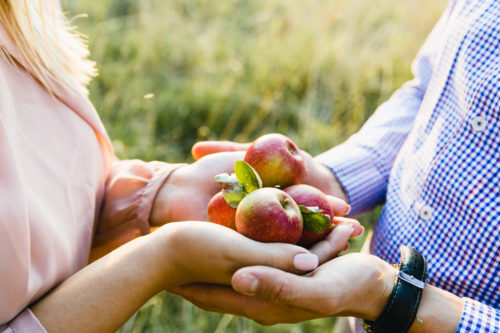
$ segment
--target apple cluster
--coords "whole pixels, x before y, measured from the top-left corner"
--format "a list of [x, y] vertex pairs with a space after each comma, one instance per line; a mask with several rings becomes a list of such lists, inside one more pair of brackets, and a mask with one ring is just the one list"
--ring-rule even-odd
[[210, 201], [207, 208], [208, 221], [231, 228], [248, 237], [261, 242], [284, 242], [308, 247], [325, 238], [333, 228], [333, 212], [327, 198], [323, 192], [316, 188], [302, 183], [308, 172], [303, 154], [289, 138], [280, 134], [267, 134], [255, 140], [247, 150], [244, 159], [236, 162], [233, 174], [219, 174], [214, 178], [222, 186], [222, 191], [216, 194]]

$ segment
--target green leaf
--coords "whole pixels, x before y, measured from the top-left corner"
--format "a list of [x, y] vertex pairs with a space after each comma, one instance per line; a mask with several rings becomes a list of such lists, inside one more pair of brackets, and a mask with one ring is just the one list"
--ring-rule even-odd
[[223, 190], [223, 196], [226, 202], [233, 208], [237, 208], [240, 202], [247, 194], [243, 189], [244, 188], [242, 188], [238, 190], [226, 191], [228, 190]]
[[242, 160], [238, 160], [235, 164], [234, 168], [236, 176], [239, 182], [247, 193], [250, 193], [257, 189], [262, 188], [262, 182], [257, 172], [246, 162]]
[[304, 225], [305, 228], [314, 233], [320, 233], [324, 232], [325, 228], [332, 227], [331, 219], [329, 215], [323, 214], [319, 207], [307, 207], [299, 204], [299, 208], [302, 214]]
[[223, 196], [227, 203], [233, 208], [237, 208], [239, 203], [247, 194], [247, 193], [239, 182], [235, 174], [230, 174], [225, 173], [223, 174], [219, 174], [214, 177], [215, 181], [221, 185], [222, 189]]

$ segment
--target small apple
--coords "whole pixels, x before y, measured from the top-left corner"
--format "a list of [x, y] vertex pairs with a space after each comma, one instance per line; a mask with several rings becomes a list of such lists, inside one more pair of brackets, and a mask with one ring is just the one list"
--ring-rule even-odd
[[300, 239], [302, 232], [303, 225], [302, 216], [298, 206], [288, 194], [276, 188], [262, 188], [254, 191], [242, 199], [237, 208], [235, 221], [237, 231], [242, 234], [252, 239], [263, 242], [282, 242], [294, 244]]
[[231, 207], [226, 201], [221, 191], [211, 198], [207, 207], [207, 213], [208, 221], [225, 226], [229, 228], [235, 229], [235, 222], [236, 208]]
[[256, 139], [247, 150], [244, 160], [252, 166], [257, 172], [261, 178], [264, 187], [273, 187], [278, 185], [282, 188], [295, 184], [301, 183], [308, 173], [305, 162], [304, 156], [292, 140], [285, 136], [280, 134], [267, 134]]
[[[334, 217], [332, 208], [325, 194], [318, 189], [312, 186], [304, 184], [300, 184], [288, 187], [283, 191], [291, 196], [294, 201], [299, 205], [307, 207], [317, 207], [320, 213], [327, 215], [330, 222]], [[303, 215], [304, 223], [303, 233], [297, 244], [305, 247], [309, 247], [326, 237], [330, 233], [334, 226], [333, 225], [315, 226], [320, 228], [319, 231], [324, 227], [323, 231], [316, 233], [308, 229], [308, 221], [306, 221], [307, 217]]]

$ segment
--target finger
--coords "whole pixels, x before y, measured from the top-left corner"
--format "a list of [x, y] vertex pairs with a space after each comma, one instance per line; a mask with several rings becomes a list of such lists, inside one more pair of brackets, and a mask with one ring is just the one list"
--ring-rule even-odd
[[279, 304], [291, 305], [306, 311], [314, 312], [318, 303], [318, 299], [323, 297], [324, 290], [320, 282], [312, 277], [306, 277], [284, 272], [274, 268], [262, 266], [254, 266], [252, 267], [246, 267], [239, 270], [234, 274], [231, 282], [234, 289], [240, 293], [246, 295], [253, 296]]
[[[213, 184], [217, 184], [214, 182], [212, 177], [217, 174], [225, 172], [230, 173], [234, 172], [234, 165], [237, 160], [243, 159], [245, 155], [245, 151], [235, 151], [233, 152], [221, 152], [203, 156], [196, 163], [192, 164], [196, 168], [194, 171], [198, 177], [202, 177], [205, 179], [209, 179]], [[189, 169], [185, 171], [187, 172], [193, 171]]]
[[256, 246], [255, 245], [253, 252], [248, 254], [249, 257], [246, 264], [239, 267], [257, 265], [265, 265], [289, 272], [298, 273], [302, 273], [313, 270], [317, 268], [319, 260], [317, 255], [297, 246], [289, 244], [277, 243], [272, 243], [264, 244], [259, 242], [255, 242]]
[[[258, 265], [269, 266], [296, 273], [303, 273], [315, 269], [318, 263], [318, 259], [316, 255], [301, 247], [295, 245], [282, 243], [264, 243], [255, 241], [229, 228], [212, 223], [183, 221], [185, 222], [170, 223], [162, 229], [168, 234], [168, 240], [173, 248], [181, 249], [184, 258], [195, 258], [196, 265], [193, 266], [193, 261], [179, 263], [188, 273], [182, 283], [206, 282], [220, 284], [228, 284], [234, 272], [242, 267]], [[200, 256], [208, 258], [215, 258], [212, 260], [200, 260]]]
[[318, 258], [320, 264], [325, 262], [338, 255], [342, 251], [347, 249], [349, 244], [348, 241], [352, 234], [354, 229], [351, 223], [345, 223], [345, 222], [337, 225], [324, 240], [320, 241], [310, 248], [310, 252], [316, 254]]
[[326, 195], [327, 199], [329, 202], [334, 212], [335, 217], [333, 221], [334, 224], [337, 224], [345, 222], [347, 223], [351, 223], [354, 229], [353, 233], [350, 237], [354, 237], [362, 235], [364, 231], [364, 228], [357, 220], [348, 218], [343, 218], [341, 217], [349, 214], [351, 207], [346, 202], [339, 198], [334, 196]]
[[259, 299], [237, 293], [231, 287], [209, 284], [196, 283], [194, 284], [182, 285], [170, 290], [171, 292], [181, 296], [192, 303], [201, 308], [208, 311], [226, 313], [243, 316], [245, 313], [244, 309], [252, 303], [263, 303], [263, 301]]
[[351, 209], [350, 205], [348, 204], [343, 200], [337, 197], [332, 196], [330, 195], [326, 195], [328, 201], [333, 210], [335, 216], [343, 216], [348, 215]]
[[[295, 245], [283, 243], [264, 243], [252, 240], [228, 228], [220, 227], [217, 236], [216, 235], [211, 239], [217, 239], [224, 233], [231, 233], [232, 243], [230, 247], [234, 251], [228, 251], [226, 259], [234, 263], [233, 272], [242, 267], [258, 265], [263, 265], [277, 268], [285, 271], [297, 273], [303, 273], [315, 269], [318, 265], [318, 256], [303, 248]], [[215, 226], [210, 226], [210, 232], [216, 232]], [[196, 245], [192, 244], [191, 248]], [[209, 238], [208, 234], [205, 235]]]
[[235, 291], [230, 287], [206, 284], [191, 284], [178, 287], [172, 290], [172, 292], [181, 296], [198, 307], [205, 310], [214, 312], [225, 313], [246, 317], [254, 320], [264, 325], [269, 325], [279, 323], [294, 323], [319, 317], [316, 314], [287, 305], [278, 305], [264, 299], [244, 295]]
[[240, 151], [244, 151], [251, 145], [248, 143], [238, 143], [227, 141], [203, 141], [195, 144], [192, 148], [192, 156], [197, 160], [204, 156], [220, 152]]
[[364, 233], [365, 229], [357, 220], [350, 218], [337, 216], [332, 220], [333, 224], [337, 225], [342, 223], [346, 223], [351, 224], [353, 228], [353, 232], [350, 237], [356, 237], [361, 235]]

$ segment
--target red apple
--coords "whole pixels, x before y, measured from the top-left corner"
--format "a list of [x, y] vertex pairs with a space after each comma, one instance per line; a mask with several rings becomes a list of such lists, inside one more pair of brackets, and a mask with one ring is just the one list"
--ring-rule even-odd
[[[291, 196], [294, 201], [299, 205], [307, 207], [318, 207], [320, 212], [329, 216], [332, 222], [334, 216], [332, 208], [325, 194], [315, 187], [304, 184], [289, 186], [283, 191]], [[326, 237], [334, 227], [325, 227], [324, 231], [320, 233], [315, 233], [310, 230], [304, 224], [303, 232], [298, 244], [305, 247], [309, 247]]]
[[255, 140], [247, 150], [244, 160], [252, 166], [257, 172], [261, 178], [264, 187], [273, 187], [277, 185], [283, 188], [291, 185], [300, 183], [307, 175], [307, 171], [304, 156], [292, 140], [285, 136], [280, 134], [267, 134]]
[[301, 236], [303, 225], [302, 216], [298, 206], [288, 194], [276, 188], [262, 188], [252, 192], [244, 198], [239, 204], [236, 213], [236, 230], [240, 233], [255, 240], [263, 242], [282, 242], [294, 244], [298, 241]]
[[221, 191], [212, 197], [207, 207], [207, 213], [208, 221], [225, 226], [230, 228], [235, 229], [235, 222], [236, 208], [231, 207], [226, 201], [223, 196]]

